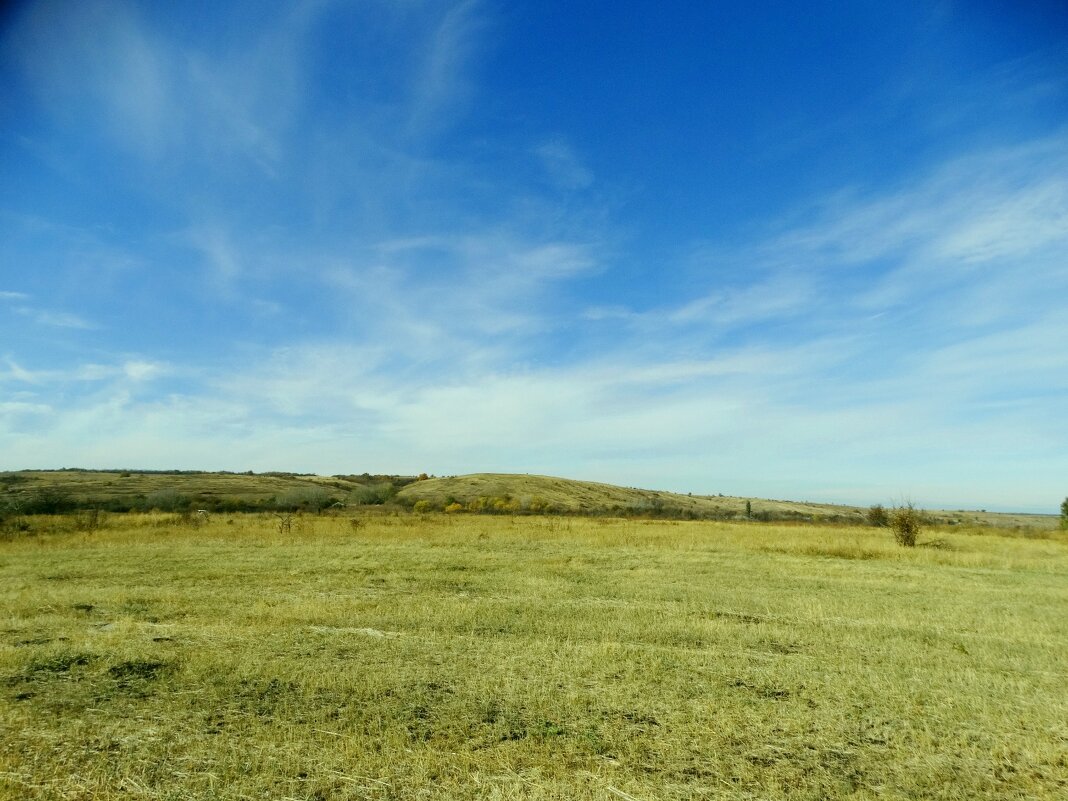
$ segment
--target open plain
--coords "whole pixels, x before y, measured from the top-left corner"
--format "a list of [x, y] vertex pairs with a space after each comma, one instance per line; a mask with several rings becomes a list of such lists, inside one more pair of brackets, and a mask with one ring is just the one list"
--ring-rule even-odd
[[404, 799], [431, 798], [597, 799], [1060, 798], [1068, 791], [1068, 541], [1061, 532], [929, 529], [916, 549], [900, 549], [883, 528], [398, 513], [299, 517], [286, 534], [269, 515], [217, 515], [203, 522], [172, 515], [112, 515], [94, 532], [74, 532], [67, 517], [34, 519], [34, 528], [0, 543], [0, 796], [13, 799]]

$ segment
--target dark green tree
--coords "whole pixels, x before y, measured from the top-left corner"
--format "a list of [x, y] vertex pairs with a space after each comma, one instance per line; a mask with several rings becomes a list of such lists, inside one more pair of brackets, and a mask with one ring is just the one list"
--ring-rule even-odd
[[1068, 498], [1065, 498], [1061, 505], [1061, 527], [1067, 529], [1068, 529]]

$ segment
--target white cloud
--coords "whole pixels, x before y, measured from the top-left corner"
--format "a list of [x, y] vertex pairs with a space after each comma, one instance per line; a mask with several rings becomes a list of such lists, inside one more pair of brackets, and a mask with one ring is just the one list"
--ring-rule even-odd
[[1009, 191], [989, 201], [989, 205], [978, 213], [973, 212], [959, 220], [935, 240], [930, 254], [936, 258], [959, 260], [966, 263], [982, 262], [1009, 257], [1024, 257], [1049, 246], [1068, 242], [1068, 176]]
[[412, 50], [417, 67], [412, 82], [412, 90], [407, 113], [406, 133], [417, 138], [442, 130], [455, 115], [455, 107], [462, 104], [472, 89], [466, 77], [467, 69], [486, 24], [485, 11], [480, 0], [462, 0], [449, 7], [435, 23], [418, 47]]
[[807, 321], [807, 326], [856, 325], [858, 313], [869, 317], [892, 309], [912, 311], [941, 332], [1016, 319], [1022, 308], [1045, 309], [1051, 293], [1068, 290], [1068, 150], [1068, 133], [1047, 139], [963, 156], [902, 188], [883, 193], [837, 192], [814, 207], [806, 223], [781, 224], [761, 242], [749, 242], [726, 252], [702, 247], [695, 254], [696, 274], [714, 276], [703, 293], [696, 278], [687, 287], [698, 295], [640, 312], [621, 306], [588, 308], [588, 319], [629, 323], [647, 334], [670, 325], [684, 325], [711, 333], [759, 322]]
[[33, 371], [27, 370], [10, 358], [6, 358], [5, 363], [7, 369], [5, 373], [0, 373], [0, 380], [16, 381], [24, 383], [35, 383], [40, 379]]
[[[181, 464], [230, 469], [303, 469], [327, 472], [382, 470], [448, 472], [495, 469], [562, 474], [670, 489], [780, 494], [871, 503], [906, 494], [921, 502], [992, 504], [1025, 463], [1053, 465], [1058, 457], [1019, 440], [1049, 423], [995, 410], [996, 427], [987, 419], [953, 420], [955, 399], [921, 390], [929, 375], [888, 381], [871, 398], [844, 398], [830, 405], [812, 394], [811, 375], [823, 376], [836, 345], [787, 350], [739, 351], [705, 361], [662, 360], [638, 364], [622, 355], [562, 368], [426, 376], [383, 371], [380, 351], [323, 345], [276, 352], [267, 364], [210, 380], [207, 390], [179, 396], [137, 398], [115, 380], [86, 396], [32, 436], [5, 436], [7, 461], [24, 466], [52, 451], [84, 464]], [[1004, 496], [1007, 503], [1041, 505], [1055, 482], [1056, 471]], [[849, 381], [824, 379], [824, 392], [834, 396]], [[1064, 440], [1063, 422], [1045, 434]], [[950, 374], [940, 378], [951, 387], [956, 379]]]
[[50, 414], [54, 412], [51, 406], [44, 404], [19, 401], [6, 401], [0, 403], [0, 417], [29, 414], [36, 415]]
[[[183, 46], [177, 39], [151, 27], [133, 5], [107, 0], [86, 0], [73, 5], [53, 0], [31, 3], [13, 27], [7, 40], [40, 102], [59, 120], [100, 128], [129, 151], [153, 162], [174, 154], [208, 156], [217, 170], [220, 155], [248, 159], [270, 174], [281, 153], [280, 138], [297, 106], [303, 39], [325, 4], [305, 3], [295, 7], [264, 29], [251, 34], [246, 45], [217, 55]], [[248, 20], [250, 27], [263, 26], [263, 18]]]
[[595, 245], [563, 241], [538, 241], [509, 232], [487, 231], [480, 234], [461, 234], [385, 241], [376, 246], [372, 258], [341, 263], [326, 271], [326, 281], [345, 293], [340, 300], [362, 327], [388, 343], [407, 360], [450, 359], [455, 370], [477, 363], [484, 364], [492, 353], [505, 360], [523, 350], [523, 343], [555, 326], [558, 310], [551, 306], [567, 282], [600, 269]]
[[191, 247], [200, 252], [209, 269], [208, 282], [218, 291], [229, 291], [243, 271], [239, 250], [234, 246], [231, 235], [218, 224], [207, 224], [194, 227], [185, 232], [183, 237]]
[[680, 324], [697, 323], [725, 327], [748, 325], [774, 318], [782, 318], [810, 312], [814, 301], [814, 292], [811, 280], [797, 273], [775, 274], [766, 280], [740, 287], [731, 287], [715, 291], [672, 310], [663, 315], [669, 322]]
[[26, 369], [9, 356], [4, 360], [7, 370], [0, 373], [0, 382], [11, 381], [36, 385], [51, 385], [62, 386], [71, 384], [101, 382], [111, 382], [123, 379], [133, 383], [145, 382], [176, 373], [175, 368], [163, 362], [155, 362], [142, 359], [130, 359], [111, 364], [93, 363], [85, 363], [62, 369], [57, 368], [43, 369]]
[[73, 313], [51, 310], [38, 309], [30, 307], [20, 307], [15, 310], [20, 314], [30, 318], [35, 322], [42, 325], [64, 328], [87, 330], [96, 329], [98, 326]]
[[962, 156], [922, 180], [884, 196], [864, 197], [855, 192], [841, 192], [822, 203], [815, 223], [793, 229], [770, 244], [775, 259], [819, 257], [825, 267], [870, 263], [886, 257], [915, 256], [920, 263], [934, 261], [957, 272], [972, 270], [977, 263], [1003, 259], [1002, 269], [1023, 269], [1023, 265], [1008, 261], [1009, 257], [1027, 257], [1039, 251], [1068, 242], [1068, 134], [1062, 133], [1044, 140]]
[[73, 115], [83, 115], [109, 130], [112, 135], [146, 152], [158, 153], [177, 126], [171, 116], [176, 105], [168, 95], [166, 68], [162, 55], [167, 50], [160, 42], [152, 43], [131, 10], [117, 3], [91, 1], [74, 5], [58, 2], [31, 3], [12, 31], [8, 41], [14, 49], [40, 100], [56, 116], [64, 120]]
[[593, 172], [584, 165], [572, 147], [563, 138], [554, 138], [542, 143], [534, 149], [534, 153], [540, 161], [551, 181], [562, 190], [578, 190], [585, 189], [592, 185], [594, 178]]
[[141, 360], [133, 360], [125, 362], [122, 366], [122, 371], [125, 376], [130, 379], [137, 382], [147, 381], [161, 376], [166, 373], [166, 367], [160, 364]]

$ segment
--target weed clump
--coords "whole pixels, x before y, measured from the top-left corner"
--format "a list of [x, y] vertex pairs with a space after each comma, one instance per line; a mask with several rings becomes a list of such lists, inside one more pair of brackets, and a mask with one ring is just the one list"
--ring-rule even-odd
[[121, 682], [137, 679], [152, 680], [157, 678], [165, 671], [170, 668], [170, 664], [162, 661], [138, 659], [132, 659], [114, 665], [108, 669], [108, 674]]
[[25, 671], [30, 675], [39, 674], [54, 674], [67, 673], [78, 667], [86, 666], [96, 661], [97, 657], [93, 654], [77, 652], [67, 652], [32, 660]]
[[889, 514], [889, 525], [898, 544], [908, 548], [916, 545], [918, 535], [921, 529], [922, 517], [920, 511], [916, 510], [911, 502], [892, 509]]
[[107, 522], [107, 512], [97, 508], [91, 508], [75, 514], [73, 524], [76, 531], [87, 533], [95, 532], [105, 527]]

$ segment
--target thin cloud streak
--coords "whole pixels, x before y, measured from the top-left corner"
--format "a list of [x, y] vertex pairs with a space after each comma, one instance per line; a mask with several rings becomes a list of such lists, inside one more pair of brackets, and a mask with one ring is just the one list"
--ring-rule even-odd
[[19, 307], [14, 310], [19, 314], [30, 319], [39, 325], [84, 330], [91, 330], [97, 328], [98, 326], [73, 313], [59, 311], [38, 309], [31, 307]]
[[409, 137], [420, 138], [433, 134], [448, 125], [445, 121], [456, 117], [455, 107], [463, 103], [470, 90], [465, 74], [467, 65], [477, 51], [479, 39], [487, 24], [482, 3], [477, 0], [464, 0], [446, 9], [426, 39], [426, 45], [413, 78], [406, 130]]

